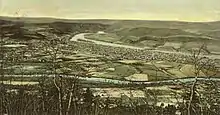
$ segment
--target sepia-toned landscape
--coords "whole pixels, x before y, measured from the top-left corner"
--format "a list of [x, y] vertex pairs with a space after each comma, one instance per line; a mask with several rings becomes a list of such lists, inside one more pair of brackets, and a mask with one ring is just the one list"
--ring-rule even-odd
[[1, 113], [9, 115], [102, 115], [200, 115], [219, 115], [219, 95], [220, 67], [220, 41], [219, 34], [220, 22], [192, 22], [170, 21], [151, 21], [129, 20], [70, 20], [47, 18], [17, 18], [1, 17], [1, 104]]
[[0, 0], [0, 115], [220, 115], [220, 13], [219, 0]]

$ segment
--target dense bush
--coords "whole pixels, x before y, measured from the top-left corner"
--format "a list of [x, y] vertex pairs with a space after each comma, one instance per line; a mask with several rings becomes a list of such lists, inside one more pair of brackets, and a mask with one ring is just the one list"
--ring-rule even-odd
[[[134, 100], [130, 97], [127, 96], [128, 100], [125, 105], [123, 98], [102, 97], [101, 95], [95, 96], [90, 88], [83, 88], [81, 84], [75, 79], [64, 79], [58, 83], [62, 82], [62, 115], [187, 115], [187, 109], [189, 97], [189, 93], [186, 91], [182, 97], [186, 100], [175, 105], [166, 105], [162, 103], [159, 107], [155, 104], [151, 104], [145, 103], [140, 104], [138, 101]], [[59, 92], [53, 83], [52, 78], [50, 83], [48, 79], [46, 83], [42, 82], [36, 86], [24, 86], [10, 87], [5, 85], [1, 85], [1, 91], [0, 95], [1, 99], [0, 102], [0, 106], [1, 114], [16, 115], [54, 115], [59, 114]], [[198, 85], [198, 90], [199, 92], [199, 87], [207, 85], [206, 87], [209, 91], [200, 90], [200, 93], [196, 95], [192, 104], [192, 115], [217, 115], [220, 113], [219, 96], [218, 89], [212, 84], [203, 83], [203, 85]]]

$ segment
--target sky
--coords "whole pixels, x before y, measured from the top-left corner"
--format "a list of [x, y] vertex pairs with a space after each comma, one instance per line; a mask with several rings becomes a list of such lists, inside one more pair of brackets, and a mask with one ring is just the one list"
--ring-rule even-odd
[[167, 20], [190, 21], [215, 21], [220, 20], [220, 10], [219, 3], [220, 5], [220, 0], [0, 0], [0, 15], [3, 16], [28, 17], [52, 17], [56, 18], [79, 19], [125, 19], [146, 20]]

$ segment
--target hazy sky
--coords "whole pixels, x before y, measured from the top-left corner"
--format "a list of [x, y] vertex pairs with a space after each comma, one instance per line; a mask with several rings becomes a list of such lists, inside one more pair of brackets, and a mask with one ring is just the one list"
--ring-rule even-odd
[[207, 21], [220, 20], [220, 10], [219, 3], [220, 5], [220, 0], [0, 0], [0, 15], [5, 16], [13, 16], [46, 17], [73, 18], [79, 19], [80, 18], [84, 18], [82, 19], [88, 18], [93, 19], [97, 18], [108, 19], [133, 19], [156, 20], [172, 20], [195, 21]]

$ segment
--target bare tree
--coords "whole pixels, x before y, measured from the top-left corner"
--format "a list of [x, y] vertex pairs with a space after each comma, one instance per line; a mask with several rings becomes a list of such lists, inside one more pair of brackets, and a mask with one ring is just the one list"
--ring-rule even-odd
[[[3, 94], [2, 90], [4, 90], [4, 86], [3, 82], [4, 78], [4, 53], [3, 46], [4, 40], [3, 39], [4, 37], [2, 32], [0, 34], [1, 43], [0, 44], [0, 58], [1, 64], [0, 68], [1, 76], [1, 82], [0, 91], [2, 92], [0, 96], [1, 96], [1, 106], [0, 111], [1, 109], [1, 114], [4, 114], [3, 107], [4, 94]], [[0, 28], [1, 30], [2, 31], [2, 28]]]
[[[202, 77], [201, 76], [204, 70], [210, 71], [208, 70], [215, 68], [215, 65], [213, 63], [209, 63], [213, 61], [203, 56], [202, 53], [203, 50], [206, 49], [206, 44], [202, 44], [200, 48], [197, 50], [199, 51], [193, 50], [192, 51], [191, 63], [192, 63], [194, 67], [193, 69], [195, 77], [194, 78], [193, 84], [191, 85], [190, 92], [190, 96], [187, 109], [188, 113], [188, 115], [191, 115], [193, 113], [193, 109], [192, 104], [195, 98], [196, 98], [197, 92], [197, 87], [198, 77]], [[208, 76], [208, 72], [206, 72], [207, 78]], [[201, 111], [203, 111], [202, 105], [201, 107]], [[211, 76], [215, 74], [213, 73], [212, 73]]]
[[6, 57], [5, 59], [6, 52], [6, 48], [4, 47], [5, 41], [5, 34], [8, 33], [4, 30], [9, 26], [7, 25], [3, 25], [5, 24], [1, 25], [0, 26], [0, 72], [1, 76], [0, 91], [2, 92], [0, 96], [1, 96], [1, 106], [0, 110], [1, 114], [4, 114], [4, 109], [3, 111], [4, 105], [5, 95], [4, 91], [5, 92], [4, 82], [5, 72], [5, 67], [6, 61], [5, 63]]
[[53, 81], [56, 88], [57, 88], [59, 101], [59, 115], [63, 115], [63, 106], [62, 102], [63, 104], [62, 97], [62, 78], [63, 80], [62, 76], [59, 76], [57, 72], [58, 67], [59, 69], [59, 64], [58, 60], [57, 60], [60, 55], [62, 55], [62, 50], [61, 52], [62, 46], [62, 39], [59, 39], [61, 38], [57, 36], [53, 34], [54, 35], [49, 36], [49, 37], [46, 41], [42, 41], [45, 42], [42, 44], [44, 44], [43, 48], [46, 52], [44, 53], [48, 54], [50, 59], [51, 63], [52, 74], [54, 75], [53, 77]]

